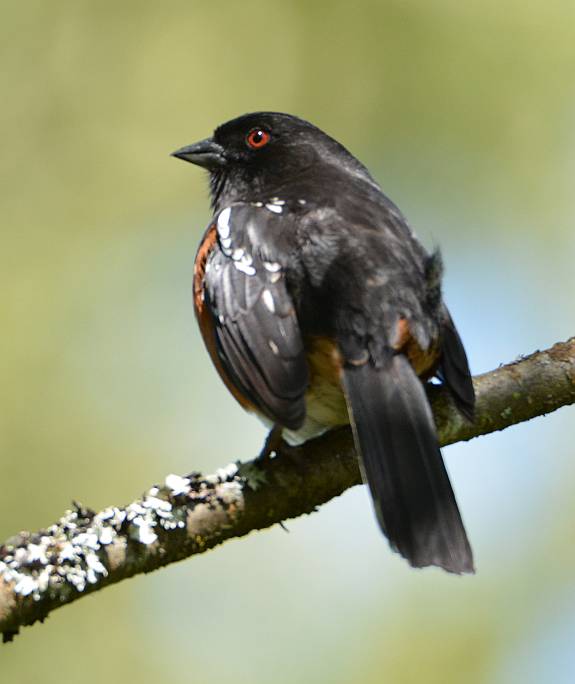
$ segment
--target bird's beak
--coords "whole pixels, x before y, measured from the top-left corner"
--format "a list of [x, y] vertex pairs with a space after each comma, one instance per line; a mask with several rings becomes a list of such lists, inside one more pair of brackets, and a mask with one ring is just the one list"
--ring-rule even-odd
[[172, 153], [171, 156], [190, 162], [210, 170], [223, 166], [226, 162], [223, 148], [211, 138], [208, 138], [195, 143], [181, 148]]

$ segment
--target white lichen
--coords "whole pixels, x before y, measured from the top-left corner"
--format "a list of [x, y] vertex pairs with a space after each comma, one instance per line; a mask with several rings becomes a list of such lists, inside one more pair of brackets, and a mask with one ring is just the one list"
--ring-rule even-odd
[[[24, 533], [2, 547], [0, 559], [0, 581], [8, 583], [17, 597], [39, 601], [46, 595], [66, 599], [71, 592], [84, 592], [87, 587], [96, 585], [128, 560], [131, 546], [135, 543], [149, 548], [152, 555], [163, 549], [158, 546], [159, 535], [185, 528], [191, 514], [198, 523], [213, 511], [217, 510], [214, 529], [241, 506], [241, 488], [237, 465], [231, 464], [202, 480], [170, 474], [166, 477], [164, 485], [151, 487], [140, 501], [135, 501], [125, 508], [109, 507], [96, 514], [75, 505], [75, 509], [67, 511], [58, 522], [36, 536]], [[214, 496], [217, 502], [213, 510], [211, 501]]]
[[189, 478], [182, 477], [174, 474], [169, 474], [165, 479], [165, 486], [170, 489], [172, 494], [175, 496], [182, 494], [188, 493], [190, 488], [190, 482]]

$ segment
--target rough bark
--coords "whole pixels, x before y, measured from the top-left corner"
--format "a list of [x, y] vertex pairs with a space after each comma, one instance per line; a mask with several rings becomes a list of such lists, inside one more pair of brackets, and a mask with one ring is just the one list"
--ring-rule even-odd
[[[140, 499], [125, 507], [111, 507], [96, 513], [77, 504], [53, 525], [36, 533], [23, 532], [0, 546], [0, 630], [9, 642], [21, 627], [44, 619], [52, 610], [130, 576], [154, 570], [162, 566], [205, 551], [229, 539], [308, 513], [360, 481], [351, 433], [348, 428], [335, 431], [297, 448], [283, 447], [279, 457], [230, 465], [207, 477], [195, 472], [185, 477], [169, 475], [163, 485], [151, 487]], [[545, 351], [536, 353], [474, 378], [477, 400], [476, 420], [471, 424], [459, 415], [443, 389], [431, 388], [433, 408], [442, 446], [499, 430], [575, 403], [575, 337]]]

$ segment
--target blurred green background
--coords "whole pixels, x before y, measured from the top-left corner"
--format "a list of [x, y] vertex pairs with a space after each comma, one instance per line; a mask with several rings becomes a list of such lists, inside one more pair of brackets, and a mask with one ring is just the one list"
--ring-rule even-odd
[[[575, 6], [570, 0], [523, 2], [417, 0], [338, 2], [282, 0], [140, 2], [3, 0], [0, 33], [1, 132], [0, 354], [0, 537], [50, 524], [74, 498], [94, 508], [129, 501], [170, 472], [206, 471], [258, 452], [265, 431], [234, 404], [212, 369], [195, 328], [190, 296], [195, 247], [209, 216], [205, 179], [200, 171], [168, 157], [170, 151], [209, 134], [216, 124], [249, 110], [270, 109], [296, 113], [324, 128], [364, 160], [428, 245], [441, 244], [447, 267], [446, 296], [467, 345], [475, 373], [574, 334]], [[435, 571], [411, 572], [378, 535], [364, 488], [348, 492], [313, 516], [243, 539], [179, 565], [115, 586], [53, 614], [45, 625], [28, 629], [0, 654], [0, 682], [30, 683], [191, 681], [271, 683], [572, 683], [575, 679], [574, 410], [563, 411], [445, 452], [476, 555], [478, 576], [458, 579]]]

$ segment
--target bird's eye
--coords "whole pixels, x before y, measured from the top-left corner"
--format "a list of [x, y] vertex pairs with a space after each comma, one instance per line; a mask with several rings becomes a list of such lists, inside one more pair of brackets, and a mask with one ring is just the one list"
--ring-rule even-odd
[[270, 133], [259, 128], [255, 128], [250, 131], [246, 138], [247, 145], [253, 149], [258, 149], [264, 146], [269, 142], [270, 138]]

